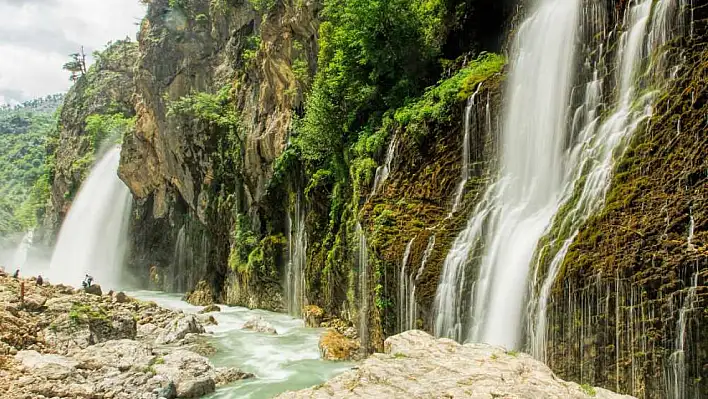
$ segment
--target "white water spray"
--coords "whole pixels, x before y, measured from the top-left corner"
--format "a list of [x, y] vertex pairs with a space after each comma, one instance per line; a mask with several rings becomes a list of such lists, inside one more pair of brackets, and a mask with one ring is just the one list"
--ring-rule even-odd
[[412, 321], [414, 318], [411, 311], [412, 305], [409, 300], [413, 283], [413, 277], [409, 275], [409, 273], [406, 268], [409, 262], [409, 259], [413, 244], [415, 239], [411, 239], [405, 249], [402, 261], [398, 285], [399, 283], [399, 292], [398, 299], [399, 311], [398, 313], [399, 331], [402, 332], [412, 328]]
[[117, 170], [120, 158], [120, 148], [114, 148], [106, 153], [104, 157], [94, 166], [89, 176], [80, 189], [62, 226], [52, 258], [48, 275], [51, 282], [68, 284], [74, 286], [79, 286], [87, 272], [95, 278], [95, 282], [105, 288], [119, 288], [122, 268], [126, 246], [127, 220], [130, 212], [131, 198], [129, 190], [117, 176]]
[[[470, 252], [486, 230], [485, 248], [478, 280], [474, 288], [474, 311], [470, 325], [473, 335], [471, 339], [514, 348], [519, 345], [521, 316], [529, 265], [538, 240], [553, 216], [562, 185], [564, 130], [567, 106], [573, 83], [575, 44], [581, 4], [580, 0], [541, 0], [528, 21], [520, 27], [515, 44], [513, 61], [507, 94], [508, 106], [505, 112], [505, 122], [501, 157], [500, 184], [493, 184], [485, 196], [488, 200], [482, 210], [478, 208], [460, 237], [468, 237], [465, 241], [457, 239], [444, 265], [443, 279], [436, 295], [436, 334], [462, 339], [463, 313], [446, 307], [460, 302], [449, 304], [449, 291], [463, 292], [466, 263]], [[449, 276], [456, 281], [446, 281]]]
[[370, 196], [374, 196], [377, 192], [384, 184], [388, 178], [391, 170], [392, 164], [394, 158], [398, 143], [398, 139], [396, 135], [394, 135], [391, 140], [389, 144], [384, 162], [385, 163], [377, 168], [375, 173], [374, 184]]
[[357, 222], [356, 229], [356, 233], [358, 237], [359, 246], [358, 250], [359, 262], [359, 287], [360, 293], [359, 316], [359, 334], [361, 345], [361, 349], [364, 353], [368, 351], [368, 347], [369, 335], [368, 331], [369, 309], [369, 290], [368, 249], [367, 240], [361, 225]]
[[20, 268], [24, 267], [27, 262], [28, 256], [29, 251], [33, 243], [34, 231], [30, 230], [23, 237], [21, 241], [17, 247], [13, 255], [12, 267], [16, 268]]
[[457, 212], [465, 190], [465, 186], [469, 178], [470, 170], [470, 142], [471, 118], [476, 106], [475, 101], [480, 89], [482, 85], [480, 83], [475, 92], [469, 98], [464, 113], [462, 154], [461, 175], [451, 211], [449, 216], [451, 216], [456, 212]]
[[305, 296], [305, 287], [304, 272], [306, 264], [307, 238], [304, 220], [305, 215], [304, 211], [301, 207], [301, 200], [298, 194], [296, 205], [296, 212], [294, 218], [288, 215], [289, 225], [288, 234], [289, 256], [287, 268], [286, 287], [286, 294], [288, 313], [293, 316], [300, 317], [303, 309]]

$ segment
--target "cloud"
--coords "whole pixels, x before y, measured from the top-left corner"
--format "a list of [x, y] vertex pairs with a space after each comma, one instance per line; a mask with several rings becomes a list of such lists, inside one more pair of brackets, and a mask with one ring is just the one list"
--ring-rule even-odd
[[144, 14], [144, 7], [136, 0], [0, 0], [0, 98], [0, 103], [21, 101], [67, 90], [70, 85], [67, 72], [62, 70], [62, 66], [68, 59], [68, 54], [78, 51], [83, 45], [87, 54], [104, 48], [109, 41], [130, 37], [134, 38], [138, 29], [136, 25]]

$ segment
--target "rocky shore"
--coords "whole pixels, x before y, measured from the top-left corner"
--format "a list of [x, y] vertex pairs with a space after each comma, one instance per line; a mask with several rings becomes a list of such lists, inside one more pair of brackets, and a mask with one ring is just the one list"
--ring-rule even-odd
[[386, 339], [384, 353], [373, 354], [357, 367], [313, 388], [283, 394], [277, 397], [283, 399], [318, 398], [459, 398], [590, 399], [631, 399], [632, 397], [613, 393], [604, 389], [562, 381], [544, 364], [525, 354], [507, 351], [502, 348], [481, 344], [461, 344], [448, 339], [437, 339], [422, 331], [412, 330]]
[[[49, 285], [37, 286], [34, 280], [12, 278], [0, 275], [0, 391], [5, 399], [52, 398], [123, 398], [128, 399], [187, 398], [198, 397], [214, 391], [215, 387], [253, 376], [235, 369], [214, 367], [204, 355], [214, 351], [200, 335], [205, 332], [203, 324], [215, 322], [209, 315], [190, 315], [161, 308], [151, 302], [144, 302], [128, 297], [123, 293], [91, 294], [61, 285]], [[21, 284], [24, 284], [24, 295], [21, 299]]]

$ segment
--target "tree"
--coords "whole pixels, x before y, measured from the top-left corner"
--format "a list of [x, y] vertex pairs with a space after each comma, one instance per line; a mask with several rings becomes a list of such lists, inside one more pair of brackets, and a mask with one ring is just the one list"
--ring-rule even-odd
[[75, 81], [86, 74], [87, 71], [86, 66], [86, 56], [82, 45], [80, 52], [76, 53], [70, 54], [70, 58], [71, 60], [63, 65], [63, 69], [70, 72], [70, 80]]

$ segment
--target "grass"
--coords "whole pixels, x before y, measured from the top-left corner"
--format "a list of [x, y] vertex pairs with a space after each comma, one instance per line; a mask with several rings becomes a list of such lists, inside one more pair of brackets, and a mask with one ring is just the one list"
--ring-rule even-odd
[[586, 394], [593, 397], [596, 396], [597, 392], [596, 392], [595, 388], [586, 383], [580, 385], [580, 389]]

